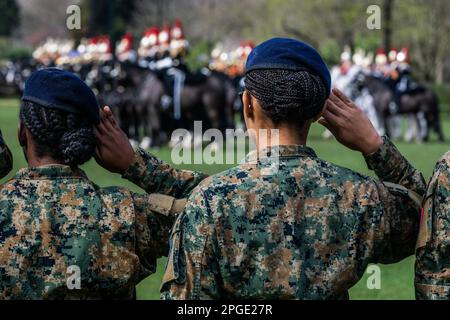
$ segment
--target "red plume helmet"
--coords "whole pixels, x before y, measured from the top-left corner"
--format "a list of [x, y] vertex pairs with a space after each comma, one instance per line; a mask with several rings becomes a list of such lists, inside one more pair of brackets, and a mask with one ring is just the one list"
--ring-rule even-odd
[[173, 39], [177, 40], [184, 39], [184, 31], [182, 22], [178, 19], [175, 22], [171, 35]]

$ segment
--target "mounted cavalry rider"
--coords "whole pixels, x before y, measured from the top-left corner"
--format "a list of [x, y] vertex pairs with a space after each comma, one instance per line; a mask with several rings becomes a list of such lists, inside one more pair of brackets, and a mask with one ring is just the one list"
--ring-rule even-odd
[[133, 40], [130, 32], [127, 32], [122, 38], [118, 44], [116, 48], [116, 56], [119, 61], [123, 62], [128, 61], [132, 62], [136, 61], [137, 56], [135, 50], [133, 50], [132, 43]]
[[159, 50], [159, 36], [160, 30], [156, 27], [149, 27], [145, 32], [140, 42], [140, 46], [138, 50], [138, 55], [140, 59], [148, 61], [155, 61], [157, 58], [157, 54]]

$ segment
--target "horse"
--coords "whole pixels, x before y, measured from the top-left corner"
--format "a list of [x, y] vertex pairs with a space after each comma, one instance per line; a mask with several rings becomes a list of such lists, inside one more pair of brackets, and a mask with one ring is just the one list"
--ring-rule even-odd
[[149, 69], [144, 69], [134, 66], [128, 66], [125, 71], [134, 82], [138, 82], [134, 102], [137, 121], [137, 139], [142, 142], [141, 147], [159, 146], [166, 142], [169, 134], [178, 128], [183, 128], [192, 132], [194, 128], [194, 121], [202, 121], [202, 125], [203, 129], [216, 128], [224, 132], [232, 123], [230, 112], [230, 104], [228, 101], [223, 76], [213, 72], [204, 78], [203, 82], [198, 82], [194, 84], [186, 83], [180, 93], [180, 104], [181, 108], [178, 118], [172, 108], [168, 108], [161, 103], [163, 96], [169, 95], [163, 80], [157, 72]]
[[[419, 139], [425, 141], [429, 141], [429, 128], [432, 128], [438, 137], [439, 141], [444, 141], [444, 137], [440, 121], [440, 114], [438, 98], [432, 91], [423, 86], [419, 86], [418, 88], [402, 95], [400, 99], [400, 104], [397, 111], [394, 114], [390, 107], [394, 99], [394, 93], [384, 81], [378, 77], [369, 74], [362, 76], [361, 85], [369, 90], [374, 99], [374, 105], [383, 122], [387, 135], [391, 137], [392, 133], [388, 124], [390, 118], [395, 114], [406, 115], [414, 115], [421, 133]], [[425, 121], [419, 121], [422, 117]]]

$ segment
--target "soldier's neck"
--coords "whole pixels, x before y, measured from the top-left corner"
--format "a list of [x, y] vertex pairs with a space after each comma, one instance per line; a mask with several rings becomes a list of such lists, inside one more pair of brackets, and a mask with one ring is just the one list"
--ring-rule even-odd
[[260, 131], [257, 135], [257, 143], [258, 149], [262, 149], [268, 147], [279, 145], [306, 145], [310, 124], [300, 129], [297, 125], [288, 125], [277, 126], [277, 128], [271, 128], [264, 131]]
[[28, 166], [33, 168], [38, 167], [54, 165], [64, 165], [64, 163], [60, 161], [54, 159], [50, 157], [45, 156], [43, 157], [37, 157], [34, 155], [27, 155]]

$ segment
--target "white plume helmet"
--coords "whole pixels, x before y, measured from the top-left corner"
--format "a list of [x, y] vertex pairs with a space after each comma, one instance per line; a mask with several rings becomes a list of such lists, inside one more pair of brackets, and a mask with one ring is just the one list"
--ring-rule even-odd
[[340, 58], [341, 58], [341, 62], [351, 61], [352, 56], [351, 54], [351, 50], [349, 46], [345, 46], [344, 50], [341, 55]]

